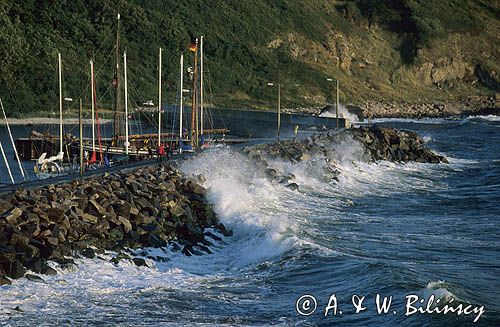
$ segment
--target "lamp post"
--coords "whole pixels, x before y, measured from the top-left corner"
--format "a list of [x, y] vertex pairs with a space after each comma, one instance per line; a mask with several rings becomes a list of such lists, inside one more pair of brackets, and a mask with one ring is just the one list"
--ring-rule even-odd
[[[339, 82], [340, 81], [336, 80], [336, 111], [336, 127], [338, 130], [339, 126], [339, 113], [338, 115], [339, 107]], [[331, 78], [327, 78], [328, 83], [329, 82], [333, 82], [333, 79]]]
[[[281, 116], [281, 108], [280, 110], [281, 104], [280, 85], [278, 82], [277, 87], [277, 92], [278, 96], [277, 103], [277, 139], [278, 143], [280, 139], [280, 134]], [[268, 82], [268, 86], [273, 86], [276, 85], [272, 82]]]

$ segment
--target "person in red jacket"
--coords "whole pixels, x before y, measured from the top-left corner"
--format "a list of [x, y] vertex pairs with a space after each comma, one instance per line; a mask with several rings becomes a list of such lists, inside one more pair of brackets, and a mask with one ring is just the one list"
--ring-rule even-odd
[[160, 143], [158, 150], [158, 161], [162, 161], [162, 159], [165, 154], [165, 148], [163, 143]]

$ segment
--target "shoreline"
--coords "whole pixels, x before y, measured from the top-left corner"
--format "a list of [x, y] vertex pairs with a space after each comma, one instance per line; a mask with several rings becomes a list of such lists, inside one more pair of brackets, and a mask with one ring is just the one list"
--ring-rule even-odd
[[[490, 96], [471, 96], [466, 98], [455, 100], [431, 100], [419, 102], [387, 101], [368, 101], [361, 103], [349, 103], [345, 106], [352, 114], [361, 115], [365, 118], [413, 118], [417, 119], [424, 118], [448, 118], [487, 115], [495, 115], [500, 116], [500, 93]], [[334, 105], [325, 105], [327, 106], [308, 108], [304, 107], [283, 109], [284, 113], [318, 115], [329, 106], [334, 110]]]

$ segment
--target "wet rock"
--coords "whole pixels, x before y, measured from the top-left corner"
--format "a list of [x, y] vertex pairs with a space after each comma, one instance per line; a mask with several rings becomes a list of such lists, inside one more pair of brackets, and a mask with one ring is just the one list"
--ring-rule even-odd
[[45, 266], [45, 270], [44, 268], [41, 273], [47, 275], [56, 275], [57, 273], [57, 271], [53, 268], [49, 266], [47, 266], [46, 268]]
[[123, 217], [119, 216], [118, 219], [120, 221], [124, 228], [125, 233], [130, 233], [128, 232], [132, 231], [132, 226], [129, 220]]
[[291, 183], [285, 186], [285, 187], [294, 191], [298, 190], [299, 189], [299, 185], [295, 183]]
[[5, 216], [5, 220], [9, 223], [11, 224], [15, 224], [16, 223], [18, 218], [21, 217], [21, 216], [23, 212], [20, 208], [16, 207], [8, 212]]
[[186, 247], [185, 245], [181, 252], [185, 255], [187, 256], [191, 256], [193, 255], [191, 251], [192, 251], [192, 247], [188, 245]]
[[59, 243], [59, 242], [58, 238], [54, 237], [48, 237], [46, 240], [48, 241], [46, 242], [52, 246], [57, 247]]
[[79, 253], [86, 258], [93, 259], [97, 256], [96, 255], [95, 251], [91, 248], [86, 248]]
[[110, 260], [112, 263], [117, 264], [122, 260], [131, 260], [131, 257], [127, 254], [123, 252], [120, 252], [114, 257]]
[[30, 274], [26, 274], [24, 277], [29, 280], [35, 282], [42, 282], [42, 283], [46, 281], [42, 278], [36, 275]]
[[140, 266], [148, 267], [147, 263], [146, 262], [143, 258], [132, 258], [132, 262], [137, 266], [142, 267]]
[[0, 286], [5, 285], [11, 285], [11, 282], [9, 278], [8, 280], [8, 278], [4, 276], [0, 276]]
[[208, 254], [213, 254], [213, 252], [206, 246], [202, 245], [198, 245], [198, 246], [200, 249]]
[[205, 235], [215, 240], [216, 241], [220, 241], [218, 242], [222, 241], [222, 238], [208, 231], [204, 233], [206, 234]]
[[1, 199], [0, 200], [0, 216], [2, 216], [8, 211], [12, 208], [12, 207], [11, 203], [5, 200]]
[[220, 223], [217, 226], [218, 230], [226, 237], [230, 237], [233, 236], [233, 231], [227, 229], [224, 224]]
[[24, 266], [17, 260], [9, 266], [8, 275], [9, 276], [15, 279], [23, 277], [26, 272], [26, 270]]
[[277, 178], [278, 174], [278, 173], [275, 169], [269, 168], [267, 169], [266, 170], [266, 175], [271, 178], [273, 178], [271, 179]]
[[170, 212], [173, 216], [174, 217], [178, 218], [186, 215], [186, 211], [178, 204], [175, 205], [175, 206], [170, 209]]
[[96, 216], [86, 213], [84, 213], [81, 217], [82, 220], [89, 223], [96, 224], [98, 222], [98, 218]]

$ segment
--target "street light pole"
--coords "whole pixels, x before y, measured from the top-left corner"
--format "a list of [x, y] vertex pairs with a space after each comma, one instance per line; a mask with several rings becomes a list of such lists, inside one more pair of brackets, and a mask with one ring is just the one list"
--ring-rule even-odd
[[337, 79], [336, 84], [336, 127], [338, 130], [339, 126], [339, 82]]
[[[336, 116], [336, 127], [338, 130], [339, 126], [339, 82], [340, 81], [336, 80], [336, 104], [335, 108]], [[325, 79], [329, 82], [333, 82], [333, 80], [334, 79], [330, 78]]]
[[280, 138], [280, 134], [281, 116], [281, 106], [280, 89], [280, 85], [278, 82], [278, 102], [277, 113], [278, 117], [277, 118], [277, 140], [279, 143]]
[[[280, 135], [281, 117], [281, 87], [279, 83], [277, 85], [277, 97], [278, 95], [277, 104], [277, 141], [281, 140], [280, 139]], [[268, 82], [267, 85], [269, 86], [273, 86], [276, 85], [272, 82]]]

